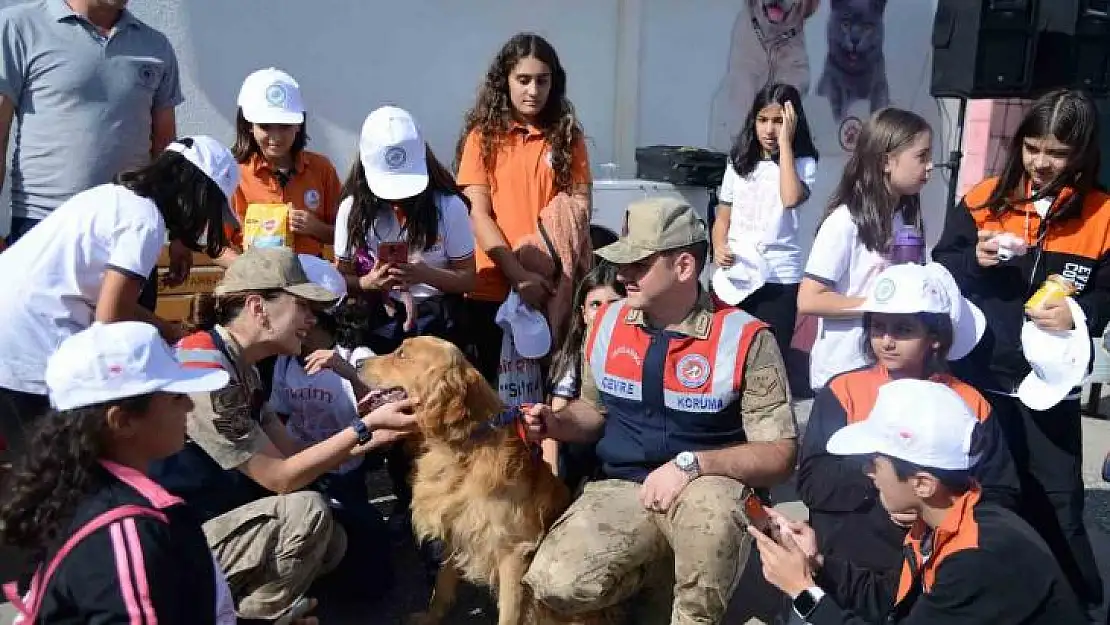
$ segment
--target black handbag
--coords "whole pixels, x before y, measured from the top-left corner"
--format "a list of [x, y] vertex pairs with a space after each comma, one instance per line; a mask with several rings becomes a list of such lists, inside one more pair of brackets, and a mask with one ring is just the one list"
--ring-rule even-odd
[[720, 187], [727, 165], [728, 154], [693, 147], [657, 145], [636, 148], [637, 177], [641, 179], [671, 183], [676, 185], [712, 188]]

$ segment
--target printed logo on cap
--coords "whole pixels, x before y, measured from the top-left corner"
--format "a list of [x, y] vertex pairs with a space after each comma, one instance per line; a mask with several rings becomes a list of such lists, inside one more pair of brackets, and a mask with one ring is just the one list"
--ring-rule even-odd
[[875, 299], [877, 302], [884, 303], [890, 300], [896, 292], [896, 286], [894, 280], [888, 278], [884, 278], [877, 283], [875, 291]]
[[676, 375], [679, 381], [684, 387], [693, 389], [704, 385], [709, 378], [710, 372], [710, 364], [707, 358], [699, 354], [690, 354], [681, 358], [676, 367]]
[[319, 208], [321, 197], [319, 191], [315, 189], [308, 189], [304, 195], [304, 202], [307, 208], [314, 210]]
[[387, 149], [384, 156], [385, 163], [390, 170], [397, 170], [403, 168], [407, 162], [407, 154], [404, 148], [398, 146], [394, 146]]
[[271, 105], [277, 107], [281, 107], [285, 105], [287, 98], [287, 94], [284, 85], [275, 83], [271, 85], [266, 89], [265, 96], [267, 102]]

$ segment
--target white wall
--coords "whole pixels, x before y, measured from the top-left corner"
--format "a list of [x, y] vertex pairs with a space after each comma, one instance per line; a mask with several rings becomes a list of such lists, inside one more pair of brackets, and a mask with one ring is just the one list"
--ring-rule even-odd
[[[408, 0], [401, 2], [373, 0], [132, 0], [130, 8], [147, 23], [163, 31], [173, 42], [179, 59], [186, 102], [178, 111], [179, 134], [208, 133], [228, 143], [233, 139], [235, 101], [242, 78], [255, 69], [273, 65], [287, 70], [301, 82], [309, 108], [310, 148], [330, 155], [343, 177], [356, 152], [358, 129], [367, 112], [385, 103], [397, 104], [413, 111], [437, 154], [450, 163], [464, 112], [472, 103], [487, 66], [502, 43], [517, 30], [535, 30], [553, 42], [568, 70], [571, 94], [588, 133], [590, 150], [595, 160], [612, 160], [617, 1], [613, 0], [561, 0], [549, 2], [523, 2], [511, 0]], [[0, 230], [7, 231], [7, 194], [0, 198]], [[0, 7], [24, 1], [0, 0]]]
[[[515, 31], [533, 29], [552, 40], [568, 70], [570, 93], [587, 132], [593, 167], [609, 161], [622, 163], [621, 176], [632, 176], [631, 152], [636, 146], [660, 143], [705, 145], [711, 101], [726, 70], [732, 28], [742, 0], [552, 0], [538, 3], [515, 0], [407, 0], [399, 3], [380, 0], [131, 0], [132, 11], [168, 35], [177, 50], [187, 102], [178, 111], [180, 134], [207, 133], [228, 142], [232, 141], [235, 99], [242, 78], [254, 69], [272, 65], [288, 70], [302, 83], [309, 107], [311, 147], [329, 155], [344, 175], [355, 153], [358, 128], [365, 114], [380, 104], [394, 103], [415, 113], [436, 153], [450, 161], [462, 119], [493, 53]], [[929, 40], [935, 0], [892, 1], [886, 12], [886, 56], [892, 103], [921, 112], [943, 136], [952, 129], [941, 125], [936, 103], [928, 96]], [[834, 184], [844, 160], [825, 100], [811, 94], [805, 101], [822, 154], [819, 179], [802, 237], [809, 241], [818, 210]], [[821, 0], [821, 7], [805, 28], [812, 85], [816, 85], [824, 60], [829, 0]], [[925, 195], [931, 239], [938, 233], [944, 197], [943, 180], [930, 183]], [[937, 136], [937, 160], [943, 159], [942, 142]], [[1, 7], [22, 0], [0, 0]], [[8, 205], [5, 194], [0, 203], [5, 212]], [[0, 214], [0, 231], [8, 222]]]

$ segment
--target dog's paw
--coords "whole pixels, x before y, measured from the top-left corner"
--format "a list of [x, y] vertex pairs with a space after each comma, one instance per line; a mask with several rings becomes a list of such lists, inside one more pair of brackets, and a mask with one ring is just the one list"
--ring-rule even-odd
[[406, 625], [438, 625], [439, 621], [430, 614], [425, 612], [417, 612], [409, 615], [406, 621]]

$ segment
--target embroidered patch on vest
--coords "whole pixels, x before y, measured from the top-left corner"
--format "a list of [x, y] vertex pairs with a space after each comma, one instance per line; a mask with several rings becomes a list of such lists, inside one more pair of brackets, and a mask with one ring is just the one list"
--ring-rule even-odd
[[676, 376], [681, 384], [687, 388], [697, 388], [705, 384], [709, 378], [711, 371], [709, 360], [700, 354], [688, 354], [679, 360], [676, 367]]

